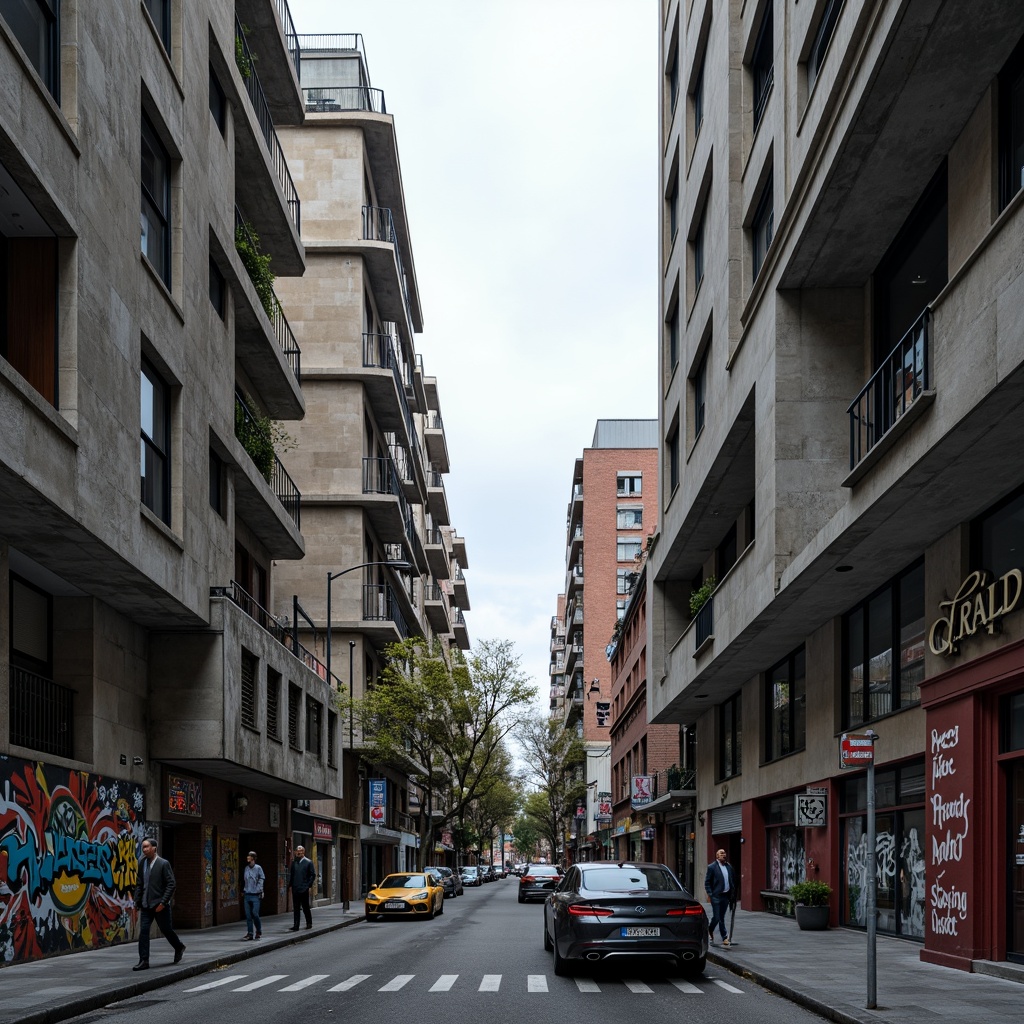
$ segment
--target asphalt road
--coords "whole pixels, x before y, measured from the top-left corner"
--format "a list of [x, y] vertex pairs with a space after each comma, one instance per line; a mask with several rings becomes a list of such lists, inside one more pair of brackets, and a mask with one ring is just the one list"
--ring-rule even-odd
[[246, 960], [77, 1018], [77, 1023], [132, 1024], [261, 1024], [265, 1021], [406, 1024], [411, 1020], [431, 1024], [488, 1017], [510, 1024], [544, 1024], [586, 1013], [586, 1021], [617, 1022], [642, 1018], [646, 1024], [677, 1024], [682, 1013], [689, 1024], [721, 1024], [721, 1020], [741, 1020], [755, 1024], [797, 1024], [820, 1020], [811, 1013], [711, 964], [697, 982], [666, 976], [660, 967], [584, 968], [572, 977], [555, 978], [550, 955], [543, 950], [543, 907], [538, 903], [519, 905], [516, 899], [517, 881], [511, 878], [475, 888], [446, 901], [444, 914], [432, 920], [392, 920], [358, 924]]

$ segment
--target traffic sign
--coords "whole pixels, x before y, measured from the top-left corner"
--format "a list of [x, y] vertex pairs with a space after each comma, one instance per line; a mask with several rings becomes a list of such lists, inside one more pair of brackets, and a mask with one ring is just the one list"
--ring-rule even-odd
[[874, 763], [874, 738], [872, 734], [845, 733], [841, 735], [840, 748], [840, 767], [844, 769], [864, 767]]

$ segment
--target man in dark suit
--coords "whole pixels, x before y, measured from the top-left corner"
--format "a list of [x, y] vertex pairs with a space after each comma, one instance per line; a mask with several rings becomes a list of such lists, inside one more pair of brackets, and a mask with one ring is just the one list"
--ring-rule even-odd
[[726, 923], [726, 912], [728, 908], [734, 907], [739, 897], [739, 887], [738, 878], [733, 868], [728, 862], [725, 850], [720, 848], [716, 854], [716, 860], [708, 865], [704, 882], [707, 898], [712, 907], [712, 915], [709, 927], [711, 941], [714, 942], [714, 928], [718, 924], [724, 947], [730, 944]]
[[171, 916], [171, 902], [176, 886], [173, 871], [168, 861], [158, 856], [157, 839], [147, 837], [142, 843], [142, 860], [139, 867], [139, 875], [135, 893], [135, 903], [140, 912], [139, 963], [132, 970], [137, 971], [149, 969], [150, 929], [154, 919], [161, 932], [175, 950], [174, 963], [179, 963], [186, 948], [173, 930]]
[[310, 904], [310, 890], [315, 881], [316, 873], [312, 861], [306, 857], [304, 847], [298, 845], [289, 872], [289, 884], [293, 897], [294, 924], [290, 931], [299, 931], [300, 908], [304, 914], [307, 929], [312, 928], [312, 922]]

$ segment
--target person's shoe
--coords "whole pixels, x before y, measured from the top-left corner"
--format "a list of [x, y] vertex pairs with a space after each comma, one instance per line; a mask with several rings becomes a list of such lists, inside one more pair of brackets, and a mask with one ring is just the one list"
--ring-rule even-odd
[[253, 936], [248, 934], [242, 937], [242, 941], [251, 941], [253, 940]]
[[713, 936], [709, 936], [709, 945], [713, 945], [711, 946], [717, 945]]
[[306, 930], [312, 929], [312, 924], [308, 924], [305, 926]]
[[721, 944], [725, 947], [729, 947], [731, 944], [729, 938], [725, 938]]
[[257, 933], [255, 936], [256, 941], [257, 940], [260, 940], [262, 936], [261, 937], [261, 933]]
[[290, 932], [294, 932], [299, 930], [298, 926], [295, 926], [288, 929], [286, 929]]
[[173, 961], [174, 964], [179, 964], [181, 961], [186, 948], [183, 944], [176, 950]]
[[148, 970], [150, 966], [148, 960], [141, 960], [131, 969], [136, 972], [139, 971]]

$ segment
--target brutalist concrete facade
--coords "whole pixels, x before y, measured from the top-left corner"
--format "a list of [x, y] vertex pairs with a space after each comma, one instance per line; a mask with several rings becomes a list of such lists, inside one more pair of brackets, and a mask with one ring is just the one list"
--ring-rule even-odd
[[[302, 274], [301, 210], [273, 125], [303, 118], [294, 30], [286, 4], [261, 1], [170, 3], [39, 3], [22, 19], [0, 24], [0, 226], [4, 299], [0, 381], [0, 747], [0, 834], [66, 852], [61, 886], [33, 882], [8, 860], [0, 916], [5, 921], [2, 961], [132, 938], [137, 922], [131, 895], [140, 836], [157, 834], [179, 877], [178, 924], [193, 927], [241, 918], [239, 875], [247, 848], [256, 848], [272, 879], [284, 862], [288, 800], [341, 793], [338, 723], [322, 667], [270, 616], [277, 561], [302, 558], [301, 497], [273, 452], [270, 421], [301, 421], [305, 408], [295, 339], [270, 296], [259, 297], [239, 250], [245, 232], [279, 275]], [[271, 886], [268, 910], [285, 901], [282, 887]], [[26, 793], [45, 801], [28, 816]]]
[[[1017, 140], [1024, 11], [1008, 3], [671, 2], [661, 4], [663, 268], [659, 395], [662, 466], [658, 536], [650, 561], [650, 700], [653, 721], [695, 724], [698, 732], [698, 861], [723, 845], [742, 870], [745, 906], [785, 910], [788, 883], [811, 877], [832, 883], [832, 923], [864, 925], [864, 774], [839, 769], [840, 735], [873, 728], [882, 783], [878, 898], [879, 928], [923, 943], [923, 958], [956, 966], [1024, 956], [1024, 930], [1012, 902], [1022, 888], [1010, 807], [1021, 784], [1017, 694], [1024, 688], [1020, 643], [1024, 629], [1014, 595], [1022, 470], [1014, 454], [1024, 420], [1021, 243], [1024, 218]], [[691, 595], [712, 578], [715, 590], [702, 611], [691, 610]], [[951, 606], [963, 637], [944, 645]], [[941, 773], [948, 754], [960, 773], [956, 783]]]

